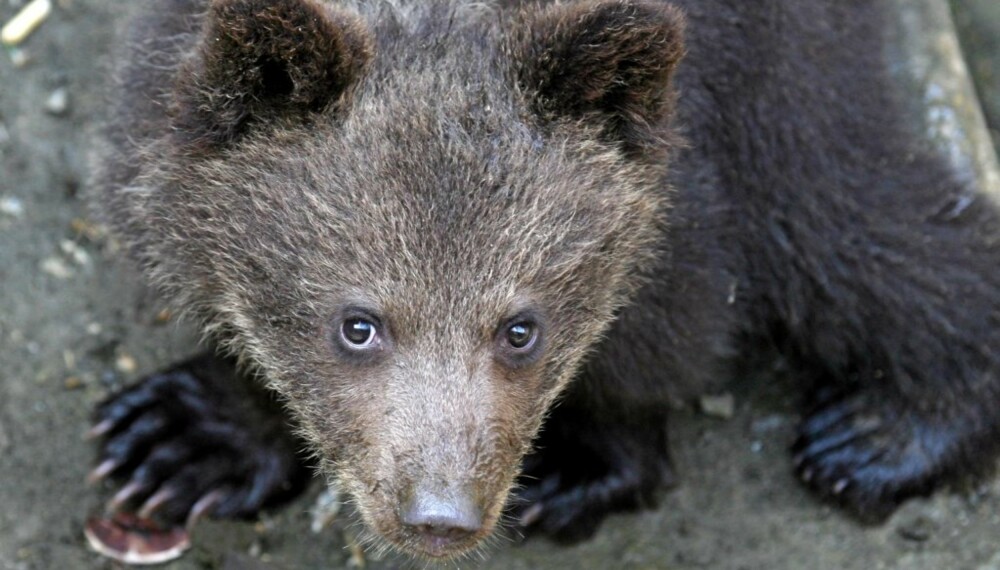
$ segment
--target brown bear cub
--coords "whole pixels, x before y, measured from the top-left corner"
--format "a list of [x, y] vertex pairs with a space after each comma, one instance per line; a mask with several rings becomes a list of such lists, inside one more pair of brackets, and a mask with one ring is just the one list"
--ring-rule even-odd
[[160, 0], [134, 27], [119, 69], [117, 95], [97, 177], [96, 207], [153, 281], [176, 305], [196, 318], [234, 361], [208, 354], [151, 377], [102, 404], [93, 432], [104, 437], [97, 474], [127, 481], [113, 504], [177, 522], [195, 516], [246, 517], [297, 494], [313, 466], [348, 491], [372, 535], [412, 555], [441, 559], [470, 551], [492, 533], [506, 508], [522, 526], [565, 539], [585, 538], [609, 512], [650, 505], [669, 478], [666, 409], [678, 396], [731, 375], [740, 358], [779, 345], [810, 394], [793, 454], [796, 468], [808, 485], [866, 519], [884, 517], [903, 499], [991, 464], [1000, 441], [1000, 221], [997, 206], [964, 185], [909, 132], [880, 59], [880, 3], [858, 0], [798, 2], [591, 0], [569, 3], [275, 0]]

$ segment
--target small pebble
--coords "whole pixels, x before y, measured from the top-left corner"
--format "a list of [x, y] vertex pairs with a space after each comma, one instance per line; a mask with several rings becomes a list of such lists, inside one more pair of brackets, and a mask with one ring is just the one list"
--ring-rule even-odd
[[69, 95], [68, 90], [64, 87], [60, 87], [52, 92], [45, 103], [45, 110], [51, 114], [59, 116], [65, 114], [69, 108]]
[[709, 395], [703, 395], [699, 401], [701, 411], [706, 415], [723, 419], [731, 419], [735, 413], [735, 399], [731, 393], [725, 393], [713, 396]]
[[103, 332], [103, 328], [101, 324], [97, 322], [92, 322], [87, 325], [85, 330], [89, 334], [93, 336], [99, 335]]
[[40, 264], [40, 268], [43, 272], [61, 280], [65, 280], [74, 276], [75, 272], [61, 259], [57, 257], [52, 257], [44, 259]]
[[11, 61], [14, 68], [19, 69], [26, 67], [30, 63], [32, 59], [28, 50], [21, 48], [11, 48], [7, 50]]
[[0, 198], [0, 213], [16, 218], [21, 218], [24, 213], [24, 209], [23, 202], [17, 197], [6, 197]]
[[69, 370], [76, 369], [76, 357], [74, 353], [70, 350], [63, 350], [63, 358], [65, 367]]
[[71, 221], [70, 228], [76, 235], [84, 237], [91, 241], [99, 241], [104, 235], [104, 229], [99, 225], [92, 223], [87, 220], [80, 218], [76, 218]]
[[124, 374], [131, 374], [135, 372], [137, 368], [136, 360], [130, 355], [123, 353], [118, 356], [115, 362], [116, 369]]
[[90, 256], [88, 252], [82, 248], [75, 242], [71, 240], [62, 240], [60, 243], [60, 248], [62, 252], [73, 260], [77, 265], [84, 266], [88, 266], [90, 263]]
[[65, 379], [64, 383], [64, 387], [68, 390], [74, 390], [78, 389], [83, 386], [83, 382], [79, 377], [75, 376], [70, 376]]

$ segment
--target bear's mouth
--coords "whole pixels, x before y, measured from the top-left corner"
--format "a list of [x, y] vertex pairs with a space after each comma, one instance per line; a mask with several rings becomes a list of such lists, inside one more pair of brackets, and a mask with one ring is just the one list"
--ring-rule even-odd
[[399, 552], [414, 558], [435, 562], [441, 562], [453, 559], [474, 550], [482, 545], [483, 541], [493, 532], [495, 525], [494, 521], [487, 521], [482, 528], [473, 533], [423, 532], [406, 529], [393, 522], [390, 528], [380, 528], [380, 526], [369, 526]]
[[476, 548], [489, 533], [480, 532], [461, 538], [455, 538], [430, 534], [417, 535], [407, 541], [414, 553], [419, 556], [437, 561], [443, 561], [453, 558]]

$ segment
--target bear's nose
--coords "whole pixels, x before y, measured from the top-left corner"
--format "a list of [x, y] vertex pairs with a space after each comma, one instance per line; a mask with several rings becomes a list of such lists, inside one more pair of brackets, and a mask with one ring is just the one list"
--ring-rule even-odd
[[450, 546], [472, 536], [482, 528], [482, 516], [480, 510], [468, 493], [454, 491], [445, 496], [424, 492], [417, 492], [402, 513], [401, 521], [409, 531], [422, 537], [432, 555], [445, 550]]

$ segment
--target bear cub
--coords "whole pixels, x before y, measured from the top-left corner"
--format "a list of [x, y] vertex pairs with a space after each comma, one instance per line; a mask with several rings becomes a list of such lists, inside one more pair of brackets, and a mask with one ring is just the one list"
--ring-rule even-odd
[[650, 505], [672, 479], [665, 418], [671, 402], [732, 376], [743, 359], [778, 345], [808, 394], [792, 459], [806, 484], [865, 519], [882, 519], [904, 499], [991, 464], [1000, 441], [1000, 220], [997, 206], [961, 183], [909, 128], [880, 59], [880, 5], [862, 0], [799, 2], [596, 0], [562, 3], [495, 1], [163, 0], [134, 21], [119, 61], [115, 94], [96, 176], [93, 206], [151, 280], [176, 307], [198, 320], [220, 349], [144, 379], [99, 406], [93, 433], [102, 437], [96, 476], [126, 481], [111, 506], [176, 522], [204, 516], [248, 517], [297, 495], [313, 470], [340, 481], [374, 539], [415, 556], [439, 559], [469, 552], [494, 531], [505, 509], [522, 526], [568, 540], [587, 537], [608, 513]]

